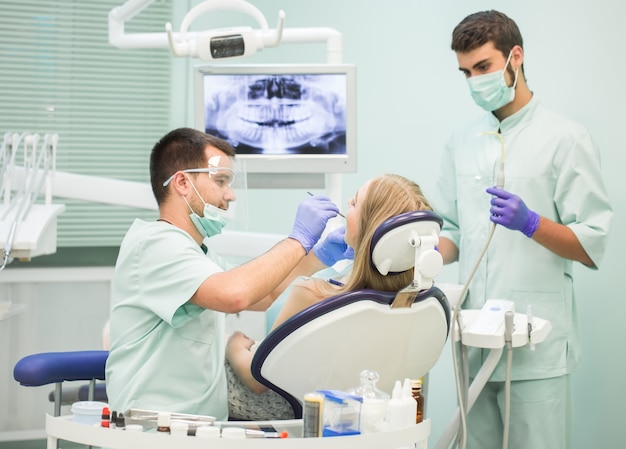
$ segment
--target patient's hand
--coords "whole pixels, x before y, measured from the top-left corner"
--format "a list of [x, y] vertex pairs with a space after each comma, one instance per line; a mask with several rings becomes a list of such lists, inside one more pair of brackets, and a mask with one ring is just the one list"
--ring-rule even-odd
[[253, 378], [251, 371], [251, 364], [253, 356], [251, 348], [255, 341], [249, 338], [243, 333], [237, 331], [232, 334], [227, 343], [226, 350], [226, 358], [241, 381], [254, 393], [262, 393], [268, 389]]
[[255, 341], [251, 339], [241, 332], [235, 331], [228, 340], [226, 350], [226, 355], [229, 359], [229, 352], [238, 351], [244, 349], [249, 351], [251, 347], [255, 342]]

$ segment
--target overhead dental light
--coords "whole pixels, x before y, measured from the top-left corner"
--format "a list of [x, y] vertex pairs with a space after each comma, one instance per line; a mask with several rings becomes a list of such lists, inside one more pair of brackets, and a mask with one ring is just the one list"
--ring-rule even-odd
[[[174, 56], [178, 57], [191, 56], [207, 61], [218, 59], [242, 57], [250, 56], [266, 47], [274, 47], [280, 45], [284, 24], [284, 11], [279, 11], [277, 27], [273, 30], [269, 29], [265, 17], [256, 7], [242, 0], [208, 0], [191, 9], [183, 19], [177, 41], [169, 21], [165, 26], [171, 51]], [[256, 19], [261, 29], [255, 30], [250, 27], [239, 27], [211, 30], [197, 33], [193, 36], [188, 36], [189, 25], [200, 15], [215, 9], [227, 9], [246, 13]]]
[[[278, 46], [282, 41], [285, 13], [279, 10], [277, 28], [270, 29], [264, 15], [259, 9], [244, 0], [207, 0], [197, 5], [186, 14], [181, 23], [180, 32], [174, 32], [170, 22], [165, 25], [166, 33], [124, 33], [124, 24], [155, 0], [130, 0], [122, 5], [111, 10], [109, 14], [109, 43], [121, 49], [160, 48], [170, 48], [172, 55], [176, 57], [195, 57], [205, 61], [251, 56], [264, 48]], [[258, 30], [248, 27], [231, 27], [190, 33], [189, 28], [193, 21], [201, 15], [214, 10], [228, 10], [243, 13], [254, 18], [259, 26]]]

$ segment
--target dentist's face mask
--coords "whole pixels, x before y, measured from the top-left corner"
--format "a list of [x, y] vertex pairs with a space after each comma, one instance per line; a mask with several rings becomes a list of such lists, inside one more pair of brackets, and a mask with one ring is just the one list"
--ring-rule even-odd
[[467, 81], [471, 94], [476, 104], [488, 112], [495, 111], [514, 100], [515, 94], [515, 89], [517, 81], [519, 68], [516, 70], [514, 83], [512, 87], [507, 86], [505, 77], [504, 75], [512, 55], [511, 50], [503, 69], [482, 75], [470, 77]]
[[202, 218], [196, 213], [195, 213], [187, 201], [185, 197], [183, 197], [191, 212], [190, 218], [199, 233], [205, 238], [220, 234], [225, 225], [228, 221], [230, 217], [227, 211], [221, 209], [211, 204], [205, 203], [190, 178], [188, 177], [190, 184], [204, 205]]
[[[231, 189], [235, 180], [235, 173], [232, 168], [219, 166], [221, 156], [214, 156], [209, 159], [207, 168], [199, 168], [182, 170], [189, 181], [193, 189], [204, 205], [202, 217], [195, 213], [185, 197], [183, 198], [191, 212], [190, 216], [191, 220], [198, 231], [204, 238], [211, 237], [220, 233], [230, 217], [229, 213], [211, 204], [206, 203], [187, 174], [188, 173], [207, 173], [216, 185], [221, 189]], [[170, 177], [163, 184], [164, 188], [175, 178], [176, 172]]]

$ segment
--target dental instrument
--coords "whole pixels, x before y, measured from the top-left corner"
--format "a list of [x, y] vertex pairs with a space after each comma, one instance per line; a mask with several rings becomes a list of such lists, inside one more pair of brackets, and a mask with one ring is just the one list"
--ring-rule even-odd
[[[338, 212], [337, 215], [345, 219], [346, 218], [345, 215], [340, 212]], [[315, 196], [312, 192], [308, 191], [307, 190], [307, 194], [310, 196]]]
[[[56, 252], [56, 216], [64, 210], [65, 206], [51, 204], [52, 191], [51, 186], [51, 178], [55, 168], [55, 160], [58, 134], [45, 134], [41, 148], [37, 149], [40, 135], [34, 134], [6, 133], [2, 148], [2, 188], [4, 195], [4, 201], [0, 208], [0, 244], [2, 248], [2, 259], [0, 263], [0, 272], [15, 258], [27, 260], [38, 255]], [[15, 156], [19, 145], [22, 141], [24, 146], [23, 167], [16, 167]], [[45, 195], [44, 204], [35, 204], [43, 191]], [[11, 190], [17, 191], [11, 198]]]
[[[451, 346], [457, 393], [457, 398], [459, 405], [460, 427], [457, 436], [455, 444], [462, 449], [466, 448], [466, 441], [467, 437], [466, 432], [467, 426], [466, 417], [468, 410], [466, 410], [467, 397], [462, 392], [469, 390], [468, 381], [461, 379], [461, 375], [456, 348], [457, 332], [459, 332], [458, 339], [462, 349], [465, 351], [464, 359], [466, 359], [466, 353], [467, 349], [463, 347], [463, 343], [460, 335], [463, 330], [463, 323], [460, 317], [460, 311], [462, 299], [465, 298], [471, 282], [489, 246], [496, 228], [495, 223], [491, 223], [490, 231], [484, 246], [463, 287], [459, 300], [453, 309], [452, 314], [452, 322], [457, 324], [452, 326], [451, 332], [452, 336], [451, 341]], [[496, 179], [498, 187], [502, 188], [504, 185], [504, 161], [505, 149], [503, 137], [499, 132], [491, 131], [480, 133], [477, 137], [481, 137], [485, 135], [494, 135], [499, 139], [501, 146], [501, 155], [499, 169]], [[440, 446], [445, 439], [443, 436], [438, 442], [436, 448], [441, 449], [448, 446], [446, 441], [444, 446]], [[464, 363], [462, 358], [463, 369], [467, 370], [468, 364]], [[469, 374], [465, 374], [465, 378], [469, 379]]]

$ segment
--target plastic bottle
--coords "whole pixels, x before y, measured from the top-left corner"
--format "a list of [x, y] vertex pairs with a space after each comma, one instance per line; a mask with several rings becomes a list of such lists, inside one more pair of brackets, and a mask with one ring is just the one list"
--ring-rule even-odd
[[363, 370], [360, 374], [360, 386], [348, 390], [346, 393], [362, 397], [363, 401], [361, 409], [360, 426], [360, 431], [365, 434], [370, 433], [380, 432], [385, 430], [385, 417], [390, 397], [388, 394], [378, 389], [376, 385], [380, 377], [378, 372], [370, 370]]
[[188, 434], [188, 423], [184, 422], [177, 421], [173, 421], [170, 425], [170, 433], [172, 436], [179, 437], [186, 437]]
[[157, 418], [157, 427], [156, 431], [160, 434], [169, 434], [170, 432], [171, 417], [169, 413], [163, 412], [159, 412]]
[[107, 428], [111, 427], [110, 426], [110, 411], [109, 407], [103, 407], [101, 415], [101, 426]]
[[386, 421], [388, 430], [395, 430], [406, 427], [406, 407], [402, 397], [402, 389], [400, 381], [396, 380], [388, 405], [386, 413]]
[[123, 413], [120, 412], [117, 417], [116, 420], [116, 429], [123, 430], [125, 430], [125, 418], [123, 414]]
[[417, 401], [416, 423], [419, 423], [423, 421], [424, 407], [425, 399], [422, 392], [422, 383], [421, 379], [416, 379], [411, 381], [411, 389], [413, 398]]
[[417, 408], [418, 404], [412, 394], [411, 383], [410, 379], [406, 378], [404, 380], [402, 391], [402, 396], [403, 402], [405, 406], [405, 417], [407, 426], [415, 424], [415, 420], [417, 413]]

